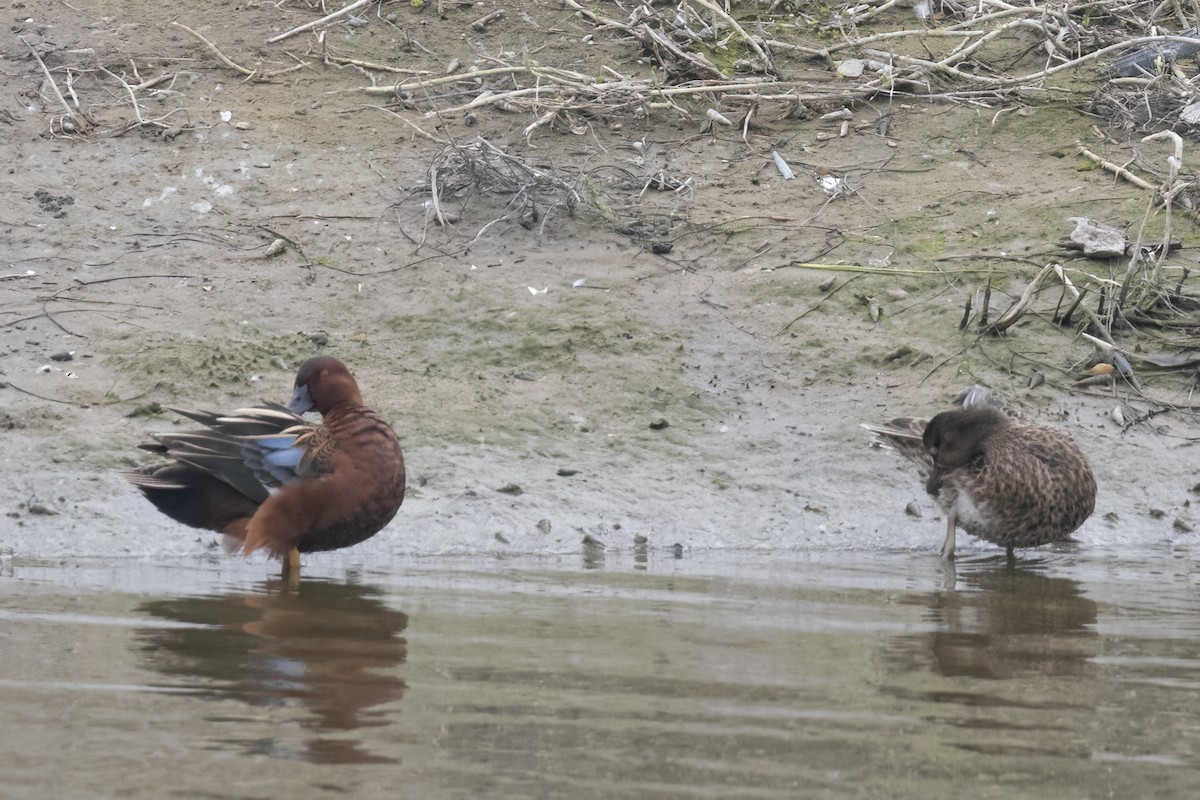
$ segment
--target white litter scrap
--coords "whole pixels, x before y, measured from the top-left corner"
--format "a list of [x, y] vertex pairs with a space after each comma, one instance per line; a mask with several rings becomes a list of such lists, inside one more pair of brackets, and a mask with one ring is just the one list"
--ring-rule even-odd
[[733, 122], [714, 109], [709, 108], [706, 112], [706, 116], [709, 121], [729, 127], [733, 126]]
[[849, 191], [844, 179], [827, 170], [825, 171], [819, 171], [816, 175], [817, 181], [821, 188], [831, 197], [839, 197], [845, 194]]
[[785, 180], [791, 180], [795, 179], [795, 175], [785, 160], [778, 152], [773, 150], [771, 155], [778, 170]]

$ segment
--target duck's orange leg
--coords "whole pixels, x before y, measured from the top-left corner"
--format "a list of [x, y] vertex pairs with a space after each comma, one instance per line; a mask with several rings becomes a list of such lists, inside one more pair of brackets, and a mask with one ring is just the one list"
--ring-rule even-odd
[[300, 554], [297, 548], [292, 548], [283, 556], [282, 563], [282, 576], [285, 580], [290, 579], [298, 579], [300, 574]]

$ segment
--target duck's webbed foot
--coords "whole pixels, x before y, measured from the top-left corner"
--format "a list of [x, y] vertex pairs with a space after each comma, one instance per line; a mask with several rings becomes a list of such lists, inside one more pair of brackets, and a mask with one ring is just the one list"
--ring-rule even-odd
[[941, 557], [946, 560], [953, 561], [955, 557], [956, 533], [956, 514], [952, 508], [947, 514], [947, 529], [943, 545], [941, 549]]

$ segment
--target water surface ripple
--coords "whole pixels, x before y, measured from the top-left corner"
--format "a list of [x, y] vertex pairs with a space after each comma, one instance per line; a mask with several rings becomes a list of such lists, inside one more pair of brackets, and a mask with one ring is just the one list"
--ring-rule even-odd
[[1200, 779], [1200, 619], [1192, 559], [1150, 554], [1136, 561], [1050, 553], [1009, 564], [987, 556], [948, 568], [926, 553], [713, 554], [684, 558], [414, 560], [377, 567], [314, 564], [297, 587], [264, 578], [262, 563], [18, 562], [0, 584], [0, 786], [4, 797], [566, 797], [577, 798], [956, 797], [1191, 797]]

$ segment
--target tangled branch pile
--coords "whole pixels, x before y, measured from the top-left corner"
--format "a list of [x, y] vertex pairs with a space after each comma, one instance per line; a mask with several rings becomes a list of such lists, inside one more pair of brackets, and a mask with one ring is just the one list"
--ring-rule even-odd
[[[634, 5], [625, 19], [606, 16], [573, 0], [563, 2], [595, 30], [584, 41], [607, 35], [638, 49], [640, 58], [654, 68], [649, 75], [627, 75], [603, 64], [596, 75], [540, 65], [528, 57], [494, 67], [436, 78], [365, 87], [366, 94], [398, 97], [402, 102], [429, 105], [426, 116], [458, 114], [483, 106], [536, 111], [542, 116], [526, 130], [527, 136], [559, 114], [645, 113], [668, 108], [687, 115], [691, 98], [730, 105], [775, 102], [786, 104], [788, 114], [805, 105], [830, 106], [885, 94], [890, 97], [916, 95], [977, 104], [996, 102], [1023, 94], [1067, 91], [1050, 80], [1055, 76], [1104, 63], [1140, 49], [1151, 56], [1127, 60], [1133, 70], [1117, 77], [1117, 87], [1144, 86], [1171, 75], [1174, 94], [1185, 92], [1179, 81], [1190, 82], [1173, 60], [1195, 51], [1192, 30], [1178, 36], [1163, 32], [1134, 13], [1146, 3], [1117, 4], [1104, 0], [1087, 3], [1016, 6], [997, 0], [964, 4], [918, 0], [916, 16], [889, 0], [878, 5], [847, 6], [824, 20], [779, 0], [762, 12], [738, 10], [746, 16], [739, 22], [709, 0], [686, 0], [665, 8], [646, 2]], [[464, 94], [473, 98], [464, 104], [454, 99]], [[866, 33], [867, 24], [882, 31]]]

